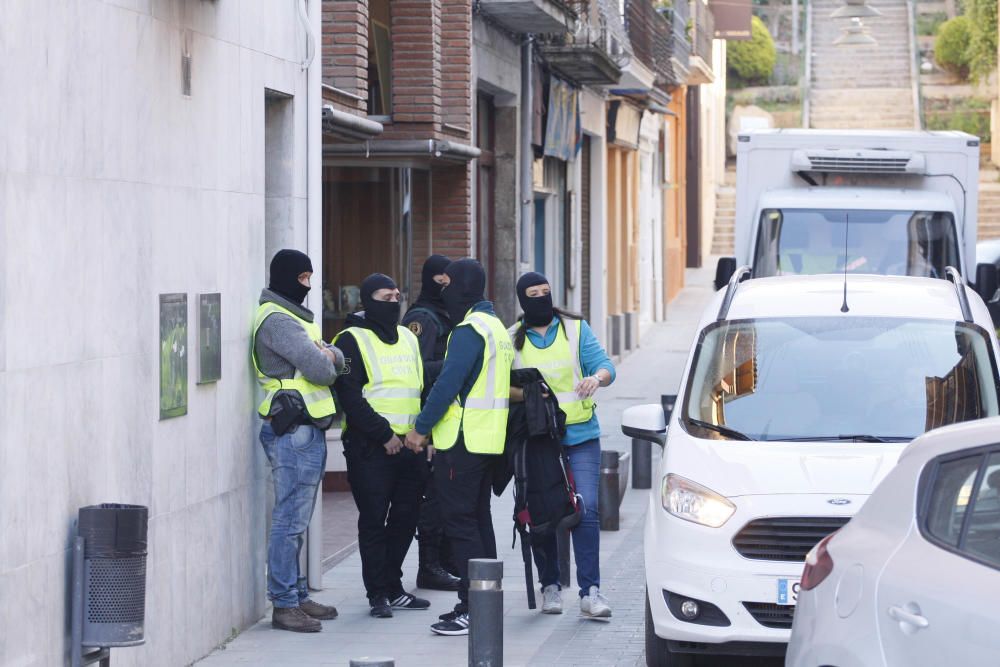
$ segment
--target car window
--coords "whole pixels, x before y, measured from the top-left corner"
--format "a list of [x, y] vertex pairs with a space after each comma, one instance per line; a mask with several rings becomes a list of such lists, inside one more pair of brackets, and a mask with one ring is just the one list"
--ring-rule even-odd
[[968, 518], [966, 533], [960, 548], [977, 558], [1000, 567], [1000, 452], [994, 452], [989, 458], [975, 494], [975, 500]]
[[955, 548], [959, 545], [963, 523], [972, 493], [972, 488], [983, 456], [975, 455], [953, 460], [940, 464], [934, 477], [934, 481], [928, 506], [926, 529], [932, 536], [945, 545]]
[[[917, 211], [795, 209], [767, 209], [762, 211], [753, 269], [755, 277], [849, 272], [870, 274], [945, 277], [945, 266], [958, 266], [959, 260], [957, 236], [952, 216], [946, 212]], [[848, 258], [845, 267], [845, 244]]]
[[682, 422], [689, 434], [708, 439], [793, 440], [884, 440], [905, 441], [939, 426], [1000, 414], [997, 373], [988, 334], [977, 325], [940, 320], [841, 316], [833, 317], [768, 318], [723, 321], [706, 327], [699, 342], [685, 394]]

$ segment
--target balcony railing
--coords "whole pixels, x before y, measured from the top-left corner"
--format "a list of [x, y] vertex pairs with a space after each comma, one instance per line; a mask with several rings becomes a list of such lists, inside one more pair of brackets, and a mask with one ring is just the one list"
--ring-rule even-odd
[[576, 30], [563, 35], [551, 35], [539, 40], [539, 48], [548, 63], [558, 75], [582, 85], [613, 85], [620, 80], [622, 66], [630, 56], [630, 47], [621, 21], [610, 0], [572, 0], [566, 4], [577, 16]]
[[625, 26], [636, 58], [656, 73], [656, 86], [664, 90], [685, 83], [687, 78], [690, 47], [686, 33], [688, 9], [686, 0], [676, 0], [673, 7], [655, 8], [651, 0], [625, 0]]
[[710, 83], [714, 80], [713, 61], [714, 17], [710, 8], [704, 0], [690, 0], [691, 4], [692, 24], [692, 36], [693, 48], [690, 60], [690, 71], [687, 83], [694, 84]]

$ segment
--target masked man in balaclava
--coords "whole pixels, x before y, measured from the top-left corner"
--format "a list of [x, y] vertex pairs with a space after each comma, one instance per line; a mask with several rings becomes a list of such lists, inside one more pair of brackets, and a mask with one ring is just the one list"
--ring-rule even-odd
[[442, 369], [412, 430], [406, 436], [406, 447], [422, 452], [432, 433], [434, 456], [434, 481], [445, 529], [461, 579], [458, 605], [430, 627], [434, 633], [445, 635], [468, 635], [468, 560], [474, 558], [497, 558], [490, 508], [493, 465], [504, 449], [510, 392], [510, 373], [514, 357], [514, 350], [507, 331], [494, 312], [492, 303], [484, 299], [486, 276], [480, 263], [472, 258], [451, 263], [446, 270], [449, 282], [442, 292], [443, 301], [455, 326], [449, 339]]
[[344, 416], [342, 437], [349, 481], [358, 510], [358, 542], [362, 565], [362, 574], [372, 617], [391, 618], [394, 610], [424, 610], [431, 604], [404, 591], [402, 584], [402, 565], [416, 530], [421, 499], [428, 474], [426, 456], [404, 448], [401, 438], [413, 428], [420, 406], [423, 383], [423, 369], [418, 340], [408, 329], [400, 326], [400, 292], [392, 278], [382, 274], [372, 274], [361, 283], [360, 294], [363, 311], [348, 316], [345, 329], [334, 340], [345, 356], [348, 369], [337, 380], [335, 388]]
[[309, 257], [296, 250], [285, 249], [278, 252], [271, 261], [269, 286], [262, 291], [252, 331], [252, 362], [266, 397], [257, 410], [262, 422], [260, 439], [272, 469], [275, 497], [268, 543], [268, 595], [274, 606], [272, 624], [275, 628], [299, 632], [317, 632], [321, 630], [320, 620], [336, 619], [337, 610], [309, 599], [306, 580], [299, 571], [299, 554], [325, 468], [327, 450], [324, 432], [331, 426], [336, 411], [330, 387], [343, 367], [344, 357], [337, 348], [323, 343], [321, 331], [312, 312], [303, 305], [310, 286], [312, 267]]
[[[424, 387], [423, 398], [427, 396], [442, 367], [448, 338], [453, 327], [440, 293], [449, 280], [445, 271], [451, 260], [444, 256], [435, 254], [428, 257], [423, 266], [421, 291], [416, 301], [407, 311], [402, 322], [419, 340], [424, 367]], [[428, 589], [454, 591], [458, 589], [460, 580], [453, 572], [446, 541], [443, 534], [443, 523], [431, 475], [428, 480], [420, 510], [417, 539], [419, 544], [419, 565], [416, 583], [419, 588]]]

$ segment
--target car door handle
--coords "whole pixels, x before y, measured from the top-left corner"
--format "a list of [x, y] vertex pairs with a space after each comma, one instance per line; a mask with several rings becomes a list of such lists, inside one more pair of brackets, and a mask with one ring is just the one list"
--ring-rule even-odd
[[889, 616], [894, 620], [900, 623], [905, 623], [917, 630], [929, 627], [929, 622], [924, 616], [920, 615], [919, 611], [915, 613], [901, 606], [893, 606], [888, 609]]

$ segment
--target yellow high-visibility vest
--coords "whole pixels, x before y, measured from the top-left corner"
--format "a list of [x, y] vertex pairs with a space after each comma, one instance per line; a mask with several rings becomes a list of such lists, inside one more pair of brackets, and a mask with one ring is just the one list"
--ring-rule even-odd
[[257, 410], [261, 417], [269, 416], [273, 398], [278, 391], [285, 390], [298, 392], [304, 402], [308, 415], [316, 421], [333, 415], [336, 411], [331, 389], [327, 386], [314, 384], [307, 379], [296, 369], [294, 377], [289, 379], [280, 379], [267, 376], [261, 370], [256, 359], [255, 343], [257, 332], [268, 316], [278, 313], [290, 316], [304, 328], [312, 341], [322, 341], [321, 328], [314, 322], [309, 322], [287, 309], [272, 302], [267, 302], [258, 306], [253, 327], [251, 345], [251, 355], [258, 381], [265, 391], [265, 398]]
[[[564, 319], [560, 318], [555, 340], [548, 348], [538, 348], [531, 342], [531, 338], [526, 334], [523, 348], [515, 351], [514, 368], [537, 368], [549, 386], [554, 391], [560, 407], [566, 414], [568, 424], [585, 423], [593, 417], [595, 404], [592, 398], [580, 398], [574, 389], [583, 378], [583, 373], [580, 361], [580, 342], [582, 326], [582, 320]], [[519, 324], [509, 329], [512, 336]]]
[[457, 398], [442, 418], [432, 429], [434, 448], [442, 450], [450, 449], [456, 442], [460, 432], [464, 434], [465, 447], [469, 452], [483, 454], [502, 454], [505, 444], [510, 392], [510, 373], [514, 358], [514, 349], [507, 331], [496, 316], [483, 312], [469, 312], [463, 321], [455, 327], [470, 326], [484, 339], [483, 364], [464, 404]]
[[[373, 410], [388, 421], [394, 433], [404, 435], [412, 429], [421, 407], [421, 394], [423, 387], [423, 364], [417, 339], [407, 328], [397, 327], [398, 339], [394, 344], [384, 343], [373, 331], [360, 327], [351, 327], [338, 334], [334, 340], [335, 344], [344, 333], [350, 332], [357, 342], [369, 381], [362, 388], [363, 396]], [[343, 429], [347, 429], [347, 420], [345, 415]]]

